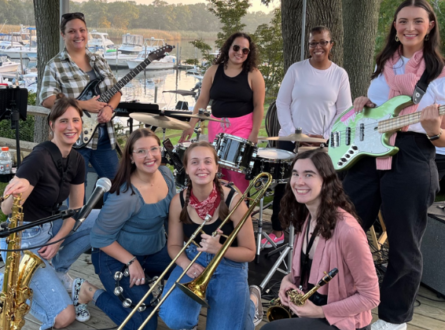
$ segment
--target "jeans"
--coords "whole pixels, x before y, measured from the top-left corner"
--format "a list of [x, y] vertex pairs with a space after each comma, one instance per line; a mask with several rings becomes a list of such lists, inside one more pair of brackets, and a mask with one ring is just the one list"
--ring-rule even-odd
[[[92, 212], [83, 223], [77, 231], [65, 239], [59, 251], [51, 261], [52, 265], [46, 260], [42, 259], [45, 264], [45, 268], [39, 268], [34, 274], [29, 286], [34, 291], [31, 308], [31, 314], [42, 322], [40, 329], [44, 330], [53, 327], [56, 316], [70, 305], [72, 305], [72, 300], [66, 289], [58, 277], [56, 272], [66, 273], [71, 265], [74, 263], [81, 254], [91, 248], [89, 234], [97, 216], [97, 212]], [[64, 220], [60, 219], [50, 223], [46, 223], [41, 226], [37, 226], [27, 229], [22, 232], [22, 242], [21, 247], [25, 248], [44, 244], [58, 233], [62, 225]], [[0, 241], [0, 246], [2, 250], [7, 249], [6, 239], [2, 238]], [[2, 251], [2, 259], [6, 260], [7, 251]], [[39, 257], [38, 251], [40, 248], [30, 250]], [[0, 274], [0, 285], [3, 285], [3, 274]]]
[[344, 179], [343, 184], [345, 191], [355, 206], [362, 225], [365, 231], [374, 224], [380, 208], [387, 230], [389, 246], [388, 265], [384, 278], [380, 287], [381, 302], [378, 308], [379, 318], [390, 323], [400, 324], [411, 321], [417, 293], [422, 275], [423, 260], [420, 246], [427, 222], [427, 209], [434, 201], [435, 195], [438, 189], [438, 174], [435, 162], [435, 149], [425, 135], [412, 132], [398, 132], [395, 145], [400, 149], [393, 157], [391, 170], [376, 170], [376, 163], [375, 158], [365, 157], [358, 161], [347, 173]]
[[[106, 290], [96, 299], [96, 305], [114, 322], [118, 325], [122, 323], [133, 308], [124, 308], [119, 298], [113, 294], [115, 287], [114, 273], [122, 270], [124, 264], [113, 258], [99, 249], [94, 249], [92, 253], [92, 261], [95, 268], [95, 272], [99, 275], [100, 279]], [[171, 260], [168, 254], [166, 245], [160, 251], [154, 254], [145, 256], [137, 256], [137, 259], [147, 275], [151, 277], [158, 276], [166, 269]], [[123, 294], [125, 298], [130, 298], [135, 306], [140, 301], [149, 289], [148, 284], [137, 286], [129, 287], [130, 284], [129, 277], [123, 277], [119, 283], [123, 290]], [[144, 312], [136, 312], [124, 328], [126, 330], [133, 330], [138, 329], [143, 322], [149, 315], [154, 308], [148, 306], [153, 297], [151, 293], [145, 301], [147, 308]], [[150, 330], [155, 330], [157, 327], [157, 318], [155, 315], [147, 324], [143, 329]]]
[[[248, 266], [246, 262], [240, 263], [223, 258], [213, 275], [206, 290], [206, 298], [210, 307], [207, 311], [207, 317], [206, 330], [235, 330], [254, 329], [253, 321], [254, 313], [253, 303], [250, 299], [248, 284], [247, 280]], [[202, 306], [190, 298], [178, 288], [175, 288], [161, 307], [159, 315], [165, 323], [171, 329], [191, 329], [198, 324], [198, 317]], [[164, 293], [168, 291], [183, 271], [182, 267], [176, 266], [165, 286]], [[196, 262], [205, 267], [209, 264], [214, 255], [202, 253]], [[186, 251], [187, 257], [191, 260], [195, 257], [198, 252], [195, 246], [190, 246]], [[181, 279], [180, 283], [190, 282], [192, 279], [186, 275]]]
[[[107, 126], [98, 126], [99, 134], [99, 138], [97, 148], [96, 150], [86, 148], [77, 149], [77, 151], [84, 157], [86, 169], [85, 174], [87, 177], [89, 162], [93, 166], [99, 177], [106, 177], [112, 180], [117, 172], [118, 166], [118, 159], [116, 151], [112, 149], [107, 131]], [[85, 177], [85, 187], [87, 185]]]

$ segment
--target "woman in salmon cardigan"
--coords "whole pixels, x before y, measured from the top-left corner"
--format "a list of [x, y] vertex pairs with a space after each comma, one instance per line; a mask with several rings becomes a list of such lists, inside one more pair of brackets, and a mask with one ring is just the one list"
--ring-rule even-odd
[[[291, 179], [287, 185], [285, 195], [281, 202], [280, 220], [286, 229], [292, 222], [296, 234], [291, 273], [284, 277], [280, 287], [279, 296], [283, 305], [288, 306], [298, 318], [294, 318], [274, 321], [264, 326], [263, 330], [284, 329], [309, 329], [313, 330], [336, 329], [344, 330], [371, 329], [371, 310], [379, 305], [379, 287], [376, 272], [366, 236], [358, 221], [353, 206], [345, 195], [330, 158], [327, 154], [317, 150], [313, 150], [298, 154], [292, 164], [293, 168]], [[313, 288], [324, 275], [333, 268], [338, 268], [338, 275], [327, 284], [323, 286], [302, 306], [295, 306], [285, 294], [290, 288], [305, 293]]]

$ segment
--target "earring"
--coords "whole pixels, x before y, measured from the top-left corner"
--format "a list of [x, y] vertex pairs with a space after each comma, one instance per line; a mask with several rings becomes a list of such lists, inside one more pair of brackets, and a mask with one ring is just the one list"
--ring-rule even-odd
[[424, 39], [424, 41], [429, 41], [429, 34], [427, 34]]
[[397, 35], [395, 35], [395, 41], [398, 42], [399, 42], [399, 39]]

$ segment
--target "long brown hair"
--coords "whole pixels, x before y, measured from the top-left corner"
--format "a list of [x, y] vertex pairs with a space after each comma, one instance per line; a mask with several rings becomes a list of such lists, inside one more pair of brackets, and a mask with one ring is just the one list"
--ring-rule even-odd
[[[185, 152], [183, 160], [184, 167], [187, 167], [189, 156], [192, 150], [197, 147], [203, 147], [207, 148], [211, 151], [214, 158], [215, 163], [218, 164], [219, 159], [215, 150], [213, 146], [209, 143], [205, 141], [200, 141], [190, 145]], [[214, 179], [214, 183], [218, 192], [220, 195], [219, 216], [221, 219], [225, 219], [229, 213], [229, 210], [225, 202], [224, 191], [220, 182], [218, 179], [218, 175], [215, 175]], [[189, 178], [186, 194], [185, 203], [180, 214], [180, 222], [187, 224], [193, 223], [188, 216], [187, 207], [189, 203], [192, 186], [192, 182]], [[179, 194], [183, 194], [182, 190]]]
[[[358, 216], [356, 215], [354, 206], [344, 192], [340, 181], [336, 173], [330, 158], [326, 153], [318, 150], [310, 150], [297, 155], [292, 163], [292, 169], [298, 160], [303, 159], [310, 159], [313, 163], [322, 178], [323, 182], [320, 195], [321, 199], [320, 205], [317, 214], [317, 223], [319, 230], [321, 236], [326, 239], [330, 238], [338, 220], [338, 207], [349, 213], [358, 220]], [[309, 212], [305, 204], [299, 203], [296, 199], [292, 190], [290, 180], [286, 185], [285, 194], [280, 203], [281, 209], [279, 216], [283, 228], [288, 228], [291, 223], [294, 225], [296, 233], [300, 233], [305, 222]]]
[[229, 51], [232, 44], [236, 38], [241, 37], [247, 39], [249, 42], [249, 48], [250, 50], [246, 60], [242, 64], [244, 70], [248, 72], [254, 71], [253, 69], [257, 68], [258, 55], [256, 46], [249, 35], [245, 33], [241, 32], [236, 32], [229, 37], [225, 42], [221, 48], [219, 54], [212, 63], [218, 65], [224, 63], [225, 68], [227, 68], [227, 64], [229, 59]]
[[79, 114], [80, 118], [81, 117], [83, 116], [83, 112], [81, 108], [79, 107], [78, 102], [75, 98], [65, 96], [63, 93], [59, 93], [56, 95], [56, 99], [47, 117], [47, 122], [51, 129], [51, 123], [53, 123], [66, 112], [69, 107], [73, 107]]
[[136, 170], [136, 165], [132, 162], [131, 157], [133, 150], [134, 145], [139, 138], [151, 137], [155, 138], [159, 146], [161, 145], [159, 137], [157, 137], [155, 133], [150, 130], [146, 128], [141, 128], [132, 132], [128, 139], [121, 159], [119, 165], [117, 173], [115, 177], [112, 181], [112, 185], [110, 190], [110, 194], [115, 192], [118, 196], [120, 192], [120, 187], [126, 182], [126, 186], [122, 190], [123, 193], [131, 189], [132, 195], [135, 194], [131, 184], [131, 177], [132, 173]]
[[436, 23], [429, 33], [429, 39], [424, 39], [423, 55], [425, 60], [426, 70], [429, 74], [428, 83], [438, 77], [441, 73], [444, 67], [444, 59], [441, 54], [440, 49], [440, 32], [437, 17], [431, 5], [425, 0], [406, 0], [400, 4], [395, 13], [393, 21], [391, 23], [390, 31], [387, 37], [386, 44], [382, 51], [378, 55], [376, 59], [377, 68], [371, 77], [373, 79], [379, 76], [383, 72], [386, 61], [393, 57], [395, 52], [400, 52], [399, 48], [401, 44], [395, 40], [396, 34], [397, 32], [394, 26], [399, 12], [406, 7], [412, 6], [424, 9], [428, 14], [429, 22], [433, 21]]

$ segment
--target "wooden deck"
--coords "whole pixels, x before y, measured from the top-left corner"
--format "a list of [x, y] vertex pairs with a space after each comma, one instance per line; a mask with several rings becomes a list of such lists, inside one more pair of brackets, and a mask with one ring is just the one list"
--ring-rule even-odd
[[[420, 289], [419, 294], [414, 312], [413, 320], [408, 325], [408, 330], [445, 330], [445, 300], [436, 297], [434, 292], [422, 286]], [[75, 322], [66, 329], [70, 330], [101, 329], [110, 329], [117, 326], [93, 303], [89, 303], [89, 308], [91, 315], [91, 319], [85, 323]], [[90, 255], [84, 254], [73, 265], [69, 272], [72, 277], [81, 277], [86, 279], [94, 285], [98, 287], [102, 287], [101, 283], [98, 277], [94, 272], [94, 268], [91, 262]], [[29, 314], [26, 317], [26, 323], [23, 330], [39, 330], [40, 322]], [[205, 330], [206, 314], [206, 310], [204, 307], [199, 318], [198, 330]], [[166, 330], [168, 329], [160, 318], [158, 330]], [[373, 319], [378, 320], [377, 309], [373, 310]], [[264, 321], [256, 327], [256, 330], [260, 329], [267, 321]], [[267, 222], [269, 218], [270, 213], [266, 209], [265, 216]], [[263, 304], [267, 304], [267, 301], [263, 300]], [[268, 310], [265, 306], [264, 311]]]

